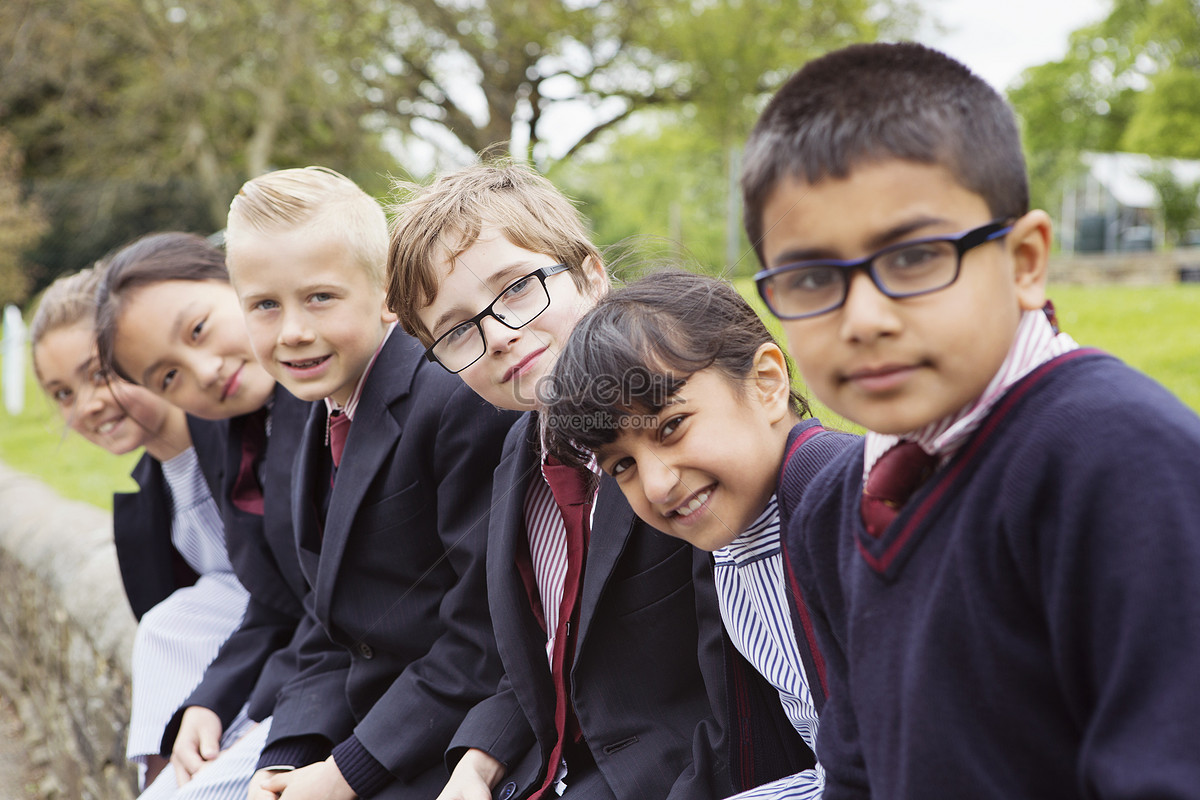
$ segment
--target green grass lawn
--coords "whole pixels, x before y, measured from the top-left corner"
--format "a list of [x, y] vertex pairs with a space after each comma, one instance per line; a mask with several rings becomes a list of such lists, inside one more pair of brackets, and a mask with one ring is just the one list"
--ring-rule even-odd
[[27, 375], [24, 412], [17, 416], [11, 416], [0, 402], [0, 460], [10, 467], [37, 477], [66, 497], [91, 503], [105, 509], [111, 509], [111, 496], [114, 491], [132, 491], [137, 487], [129, 475], [141, 452], [117, 457], [88, 442], [76, 433], [67, 431], [55, 407], [39, 388], [30, 369]]
[[[1160, 381], [1196, 411], [1200, 409], [1200, 285], [1181, 284], [1149, 287], [1053, 287], [1050, 293], [1058, 309], [1061, 327], [1081, 343], [1106, 350]], [[65, 496], [111, 509], [111, 493], [135, 488], [129, 474], [139, 454], [115, 457], [90, 444], [74, 433], [65, 434], [63, 425], [51, 403], [39, 391], [30, 372], [26, 390], [26, 411], [13, 418], [0, 406], [0, 459], [13, 468], [39, 477]], [[780, 341], [784, 342], [778, 322], [766, 313], [749, 279], [740, 279], [736, 284], [763, 316]], [[855, 429], [814, 401], [814, 411], [826, 425]]]
[[[1101, 348], [1161, 382], [1191, 408], [1200, 412], [1200, 284], [1176, 284], [1162, 286], [1129, 287], [1125, 286], [1051, 286], [1049, 293], [1056, 306], [1061, 328], [1082, 345]], [[749, 278], [734, 281], [738, 288], [752, 303], [781, 343], [786, 343], [779, 322], [766, 311]], [[811, 399], [817, 417], [826, 425], [858, 430]]]

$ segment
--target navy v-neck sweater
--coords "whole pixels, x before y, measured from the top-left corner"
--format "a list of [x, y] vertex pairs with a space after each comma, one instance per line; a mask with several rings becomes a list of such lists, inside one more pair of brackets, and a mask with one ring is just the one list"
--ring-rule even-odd
[[829, 696], [821, 717], [817, 751], [828, 775], [825, 797], [930, 798], [1200, 798], [1200, 419], [1160, 386], [1107, 355], [1085, 350], [1062, 355], [1013, 385], [959, 452], [922, 487], [878, 541], [865, 532], [859, 516], [863, 447], [849, 447], [815, 479], [788, 531], [789, 554], [825, 660]]

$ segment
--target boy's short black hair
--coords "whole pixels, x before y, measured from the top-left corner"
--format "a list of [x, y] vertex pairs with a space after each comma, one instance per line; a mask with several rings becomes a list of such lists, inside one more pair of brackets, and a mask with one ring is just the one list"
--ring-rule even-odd
[[745, 228], [762, 262], [763, 208], [781, 179], [796, 178], [812, 185], [828, 177], [843, 178], [863, 162], [896, 159], [945, 166], [962, 186], [984, 198], [994, 218], [1017, 218], [1029, 211], [1028, 183], [1018, 128], [1011, 108], [991, 86], [949, 56], [916, 43], [853, 45], [809, 62], [780, 88], [761, 115], [747, 143], [742, 178]]

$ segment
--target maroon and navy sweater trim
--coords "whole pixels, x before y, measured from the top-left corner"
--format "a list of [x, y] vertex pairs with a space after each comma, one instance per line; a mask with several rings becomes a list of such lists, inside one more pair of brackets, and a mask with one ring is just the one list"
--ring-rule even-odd
[[[786, 585], [792, 599], [792, 616], [803, 663], [808, 674], [817, 676], [818, 685], [808, 684], [815, 708], [820, 711], [827, 693], [826, 665], [817, 642], [810, 609], [796, 577], [795, 572], [788, 555], [790, 548], [781, 546]], [[815, 421], [812, 425], [800, 431], [789, 444], [780, 468], [779, 484], [783, 485], [792, 458], [804, 444], [820, 434], [829, 432]]]
[[879, 555], [875, 555], [865, 546], [861, 537], [856, 539], [856, 549], [871, 569], [880, 574], [886, 574], [905, 545], [961, 474], [992, 436], [1010, 412], [1028, 392], [1057, 367], [1084, 356], [1103, 355], [1102, 351], [1092, 348], [1080, 348], [1063, 354], [1044, 363], [1019, 381], [1003, 396], [964, 449], [953, 458], [949, 467], [934, 479], [934, 484], [909, 513], [901, 512], [902, 529]]

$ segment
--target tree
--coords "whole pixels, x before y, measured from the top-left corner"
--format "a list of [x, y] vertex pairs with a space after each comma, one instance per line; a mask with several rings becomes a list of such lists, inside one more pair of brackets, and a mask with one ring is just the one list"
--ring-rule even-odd
[[1036, 204], [1054, 208], [1063, 179], [1078, 168], [1078, 154], [1084, 150], [1109, 151], [1126, 150], [1171, 157], [1200, 157], [1200, 142], [1194, 132], [1200, 129], [1200, 2], [1196, 0], [1115, 0], [1106, 19], [1072, 33], [1066, 58], [1027, 70], [1008, 94], [1023, 122], [1023, 130], [1033, 178], [1031, 188]]
[[[781, 4], [770, 0], [708, 0], [689, 4], [667, 4], [654, 31], [659, 38], [657, 48], [677, 65], [673, 74], [677, 103], [650, 114], [642, 113], [553, 170], [553, 177], [580, 199], [593, 224], [598, 242], [612, 243], [634, 234], [649, 234], [654, 242], [652, 259], [662, 257], [661, 239], [677, 241], [685, 258], [714, 273], [751, 273], [757, 264], [741, 230], [740, 212], [733, 208], [733, 225], [729, 225], [731, 176], [736, 180], [739, 165], [732, 161], [771, 94], [807, 60], [851, 42], [910, 34], [919, 19], [918, 11], [908, 3], [845, 0]], [[735, 236], [732, 243], [725, 238], [730, 228]], [[733, 187], [734, 206], [741, 197]]]
[[1168, 168], [1160, 167], [1142, 174], [1143, 178], [1154, 187], [1159, 200], [1159, 207], [1168, 241], [1174, 244], [1179, 243], [1193, 228], [1200, 219], [1200, 182], [1183, 183]]
[[19, 305], [30, 297], [34, 276], [32, 268], [25, 258], [25, 254], [45, 231], [46, 224], [39, 206], [23, 199], [20, 182], [21, 156], [10, 134], [0, 130], [0, 308], [10, 303]]

